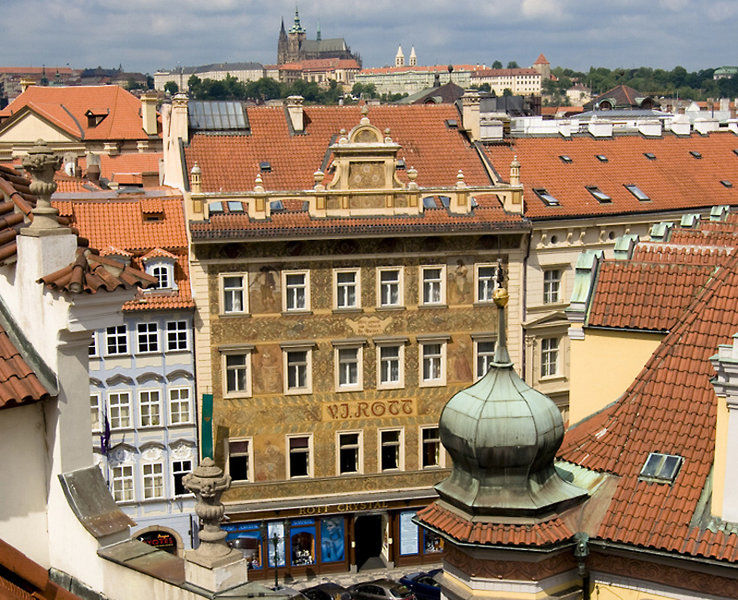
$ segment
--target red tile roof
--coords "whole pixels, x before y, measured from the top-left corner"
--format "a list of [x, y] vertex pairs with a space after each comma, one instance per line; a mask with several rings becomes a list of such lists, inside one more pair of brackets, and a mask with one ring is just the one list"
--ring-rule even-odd
[[[55, 124], [74, 137], [85, 140], [146, 140], [149, 136], [144, 132], [141, 114], [141, 101], [119, 86], [109, 85], [107, 86], [31, 86], [0, 112], [0, 119], [11, 117], [27, 107]], [[86, 114], [89, 109], [96, 115], [108, 115], [97, 125], [90, 128]]]
[[543, 53], [540, 53], [534, 64], [550, 64], [548, 60], [546, 58]]
[[325, 58], [327, 59], [314, 59], [297, 62], [287, 63], [278, 66], [278, 70], [307, 71], [329, 71], [339, 69], [354, 69], [359, 70], [361, 67], [355, 59]]
[[498, 69], [488, 69], [478, 70], [474, 72], [474, 78], [487, 77], [504, 77], [511, 76], [534, 75], [540, 75], [539, 72], [531, 68], [502, 68]]
[[[567, 139], [559, 137], [512, 138], [509, 145], [486, 146], [486, 153], [503, 180], [508, 180], [510, 163], [516, 154], [521, 165], [521, 180], [524, 186], [525, 215], [535, 220], [565, 217], [664, 211], [713, 206], [719, 204], [738, 205], [738, 156], [732, 151], [738, 148], [738, 136], [729, 132], [715, 132], [705, 136], [696, 134], [681, 138], [667, 133], [661, 138], [647, 138], [637, 135], [623, 135], [605, 139], [577, 136]], [[532, 190], [542, 188], [559, 200], [560, 206], [547, 206]], [[609, 203], [600, 203], [587, 191], [586, 186], [596, 186], [613, 200]], [[635, 184], [649, 197], [650, 201], [640, 201], [623, 186]], [[569, 156], [573, 162], [566, 164], [560, 159], [561, 155]], [[702, 159], [695, 159], [689, 151], [700, 151]], [[728, 188], [721, 184], [721, 180], [731, 181], [735, 186]], [[653, 153], [657, 159], [649, 160], [643, 153]], [[595, 155], [605, 155], [607, 162], [599, 161]]]
[[49, 393], [9, 337], [5, 329], [0, 325], [0, 409], [11, 407], [43, 400], [49, 397]]
[[[732, 336], [738, 329], [738, 313], [735, 309], [738, 292], [738, 253], [715, 253], [715, 273], [696, 294], [688, 309], [671, 330], [627, 391], [618, 401], [570, 429], [559, 452], [561, 458], [595, 471], [611, 473], [619, 477], [618, 486], [596, 536], [604, 540], [688, 555], [734, 562], [738, 560], [738, 534], [691, 525], [713, 464], [716, 420], [716, 396], [710, 380], [715, 374], [709, 359], [716, 352], [718, 345], [732, 342]], [[685, 459], [672, 484], [641, 481], [639, 474], [650, 452], [678, 455]], [[712, 235], [702, 235], [702, 243], [709, 246], [718, 245]], [[734, 229], [738, 234], [738, 223], [731, 217]]]
[[[138, 184], [143, 173], [159, 173], [159, 162], [162, 157], [162, 152], [137, 152], [135, 153], [127, 153], [114, 156], [103, 154], [99, 154], [100, 164], [100, 176], [109, 180], [124, 183], [122, 179], [128, 176], [135, 175], [139, 177]], [[81, 169], [84, 171], [87, 167], [85, 158], [80, 158], [78, 162]]]
[[568, 540], [573, 536], [573, 532], [557, 515], [541, 522], [533, 524], [522, 524], [473, 522], [441, 506], [436, 502], [417, 512], [418, 520], [434, 529], [442, 532], [460, 542], [484, 545], [528, 547], [544, 547]]
[[[256, 107], [247, 109], [252, 135], [222, 135], [194, 134], [185, 152], [187, 171], [197, 162], [202, 171], [202, 185], [205, 192], [252, 190], [261, 162], [270, 161], [271, 172], [260, 173], [266, 191], [309, 190], [314, 186], [313, 173], [322, 166], [331, 142], [341, 129], [348, 131], [358, 124], [361, 117], [359, 106], [305, 106], [305, 135], [290, 135], [283, 107]], [[392, 139], [402, 146], [397, 156], [418, 170], [417, 183], [422, 187], [455, 185], [458, 170], [462, 168], [467, 185], [490, 185], [490, 180], [475, 150], [458, 131], [444, 125], [447, 119], [459, 120], [459, 112], [454, 105], [412, 105], [408, 106], [371, 106], [368, 115], [371, 123], [382, 130], [389, 128]], [[399, 177], [406, 182], [406, 176], [400, 170]]]

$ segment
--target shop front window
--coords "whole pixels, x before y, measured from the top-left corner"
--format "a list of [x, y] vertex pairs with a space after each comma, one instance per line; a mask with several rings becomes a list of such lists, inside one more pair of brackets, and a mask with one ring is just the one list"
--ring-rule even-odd
[[418, 554], [419, 535], [419, 527], [412, 521], [412, 517], [417, 513], [414, 511], [405, 511], [400, 513], [399, 518], [400, 546], [400, 555], [414, 555]]
[[297, 520], [292, 523], [290, 534], [291, 564], [294, 566], [303, 566], [315, 564], [315, 521], [309, 520]]
[[434, 533], [424, 529], [424, 541], [423, 550], [425, 554], [432, 553], [438, 553], [443, 552], [443, 539], [438, 535]]
[[343, 517], [334, 517], [321, 520], [321, 558], [322, 562], [334, 562], [343, 561], [345, 557], [344, 534], [344, 521]]
[[244, 523], [246, 524], [224, 525], [223, 527], [227, 532], [226, 540], [229, 546], [238, 550], [242, 553], [247, 563], [247, 568], [251, 570], [263, 568], [263, 536], [261, 524], [257, 523]]
[[[280, 567], [285, 566], [285, 536], [284, 523], [279, 520], [274, 522], [269, 522], [267, 528], [267, 549], [268, 563], [269, 567], [274, 567], [276, 561], [276, 566]], [[277, 539], [277, 545], [275, 551], [274, 541], [275, 535]]]

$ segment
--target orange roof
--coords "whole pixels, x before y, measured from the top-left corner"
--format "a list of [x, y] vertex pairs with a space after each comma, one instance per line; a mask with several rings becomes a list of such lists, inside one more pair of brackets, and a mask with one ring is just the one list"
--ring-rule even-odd
[[546, 58], [542, 52], [538, 57], [534, 63], [535, 64], [550, 64], [548, 60]]
[[[711, 379], [715, 373], [709, 359], [717, 350], [718, 345], [732, 342], [732, 336], [738, 329], [738, 312], [734, 309], [738, 291], [738, 253], [713, 252], [715, 272], [695, 294], [687, 309], [662, 342], [625, 394], [616, 402], [570, 429], [559, 452], [561, 458], [595, 471], [612, 473], [618, 477], [618, 485], [596, 535], [599, 539], [687, 555], [734, 562], [738, 560], [738, 535], [728, 530], [711, 530], [692, 523], [713, 465], [717, 402]], [[639, 475], [650, 452], [683, 456], [683, 462], [672, 484], [641, 481]], [[732, 248], [738, 247], [738, 219], [732, 214], [728, 225], [733, 233], [693, 231], [692, 242], [713, 247], [730, 236]]]
[[539, 72], [531, 68], [502, 68], [498, 69], [487, 69], [475, 71], [474, 75], [476, 78], [483, 77], [497, 77], [510, 76], [533, 75], [540, 75]]
[[[197, 161], [202, 171], [202, 185], [205, 192], [252, 190], [261, 162], [268, 161], [272, 167], [270, 172], [261, 173], [265, 189], [282, 191], [311, 189], [314, 184], [313, 173], [324, 163], [329, 147], [342, 128], [348, 131], [360, 122], [360, 106], [308, 106], [304, 107], [305, 135], [290, 135], [284, 108], [280, 107], [249, 107], [247, 111], [251, 135], [211, 135], [195, 133], [185, 151], [187, 173]], [[421, 187], [455, 185], [458, 170], [462, 168], [467, 185], [490, 185], [490, 180], [475, 150], [458, 131], [444, 125], [447, 119], [459, 120], [459, 113], [454, 105], [415, 105], [405, 106], [385, 105], [371, 107], [368, 114], [370, 122], [382, 130], [389, 128], [392, 139], [402, 146], [397, 157], [404, 158], [407, 166], [414, 166], [418, 170], [417, 182]], [[404, 173], [399, 171], [400, 178], [406, 180]]]
[[0, 595], [4, 598], [15, 600], [80, 600], [80, 597], [51, 580], [49, 570], [31, 559], [14, 547], [0, 539], [0, 591]]
[[313, 59], [297, 62], [287, 63], [277, 66], [280, 70], [303, 71], [309, 70], [312, 71], [326, 71], [340, 69], [360, 69], [361, 67], [355, 59], [325, 58], [327, 59]]
[[[512, 159], [516, 154], [521, 165], [521, 179], [524, 186], [525, 215], [533, 219], [547, 219], [563, 217], [679, 210], [723, 204], [738, 205], [738, 153], [738, 138], [732, 132], [715, 132], [705, 136], [695, 134], [685, 137], [678, 137], [668, 133], [658, 138], [646, 138], [639, 135], [626, 135], [596, 139], [589, 136], [557, 137], [533, 137], [512, 139], [509, 145], [485, 146], [486, 153], [503, 180], [507, 180]], [[541, 188], [559, 200], [559, 206], [549, 206], [532, 190]], [[613, 200], [608, 203], [600, 203], [585, 187], [596, 186]], [[639, 201], [624, 185], [636, 184], [651, 200]], [[725, 187], [720, 180], [730, 181], [734, 187]], [[700, 152], [701, 158], [694, 158], [689, 151]], [[566, 164], [559, 156], [568, 156], [572, 161]], [[656, 159], [650, 160], [643, 153], [652, 153]], [[596, 155], [603, 155], [608, 162], [601, 162]]]
[[22, 404], [26, 404], [49, 398], [49, 393], [40, 381], [35, 372], [31, 369], [23, 356], [9, 337], [5, 329], [0, 324], [0, 408], [8, 408]]
[[[141, 101], [119, 86], [109, 85], [105, 86], [31, 86], [0, 112], [0, 118], [11, 117], [25, 109], [33, 111], [80, 140], [146, 140], [149, 136], [144, 132], [141, 114]], [[106, 115], [98, 125], [89, 127], [87, 115], [88, 110], [97, 115]]]
[[58, 171], [54, 176], [54, 180], [57, 184], [57, 192], [63, 193], [82, 192], [101, 191], [102, 189], [99, 185], [89, 180], [82, 177], [75, 177], [67, 175], [62, 171]]
[[58, 73], [70, 74], [75, 71], [69, 67], [53, 67], [0, 67], [0, 74], [43, 74], [44, 72], [48, 75]]

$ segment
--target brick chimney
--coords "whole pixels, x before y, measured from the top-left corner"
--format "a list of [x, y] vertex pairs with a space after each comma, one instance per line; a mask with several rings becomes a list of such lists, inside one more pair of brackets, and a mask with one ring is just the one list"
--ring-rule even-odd
[[480, 103], [481, 101], [479, 93], [472, 91], [466, 91], [461, 99], [462, 109], [462, 125], [469, 135], [471, 141], [477, 141], [480, 137]]
[[294, 133], [300, 133], [304, 132], [304, 120], [303, 105], [304, 97], [297, 95], [293, 96], [289, 96], [286, 101], [285, 105]]
[[158, 132], [156, 104], [157, 104], [157, 96], [153, 94], [145, 94], [140, 97], [141, 103], [142, 125], [145, 133], [150, 136], [156, 136]]
[[28, 78], [22, 78], [20, 81], [21, 91], [22, 93], [26, 91], [30, 86], [35, 85], [36, 82], [32, 79]]

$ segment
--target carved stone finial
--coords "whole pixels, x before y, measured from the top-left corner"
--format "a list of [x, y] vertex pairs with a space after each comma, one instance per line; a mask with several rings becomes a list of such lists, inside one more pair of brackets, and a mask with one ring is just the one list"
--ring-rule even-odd
[[389, 144], [392, 143], [392, 139], [390, 136], [390, 128], [386, 128], [384, 131], [385, 137], [383, 142]]
[[458, 173], [457, 174], [457, 180], [456, 187], [458, 188], [462, 188], [466, 187], [466, 184], [464, 179], [464, 175], [462, 169], [459, 169]]
[[315, 171], [313, 175], [314, 179], [316, 185], [321, 183], [324, 179], [325, 176], [322, 170], [319, 169]]
[[361, 109], [362, 118], [360, 120], [360, 124], [362, 125], [366, 125], [370, 124], [370, 121], [368, 117], [368, 111], [369, 113], [368, 105], [365, 104]]
[[265, 191], [265, 189], [263, 186], [263, 180], [260, 173], [255, 177], [255, 182], [254, 191], [257, 192], [261, 193]]
[[23, 230], [23, 234], [36, 236], [43, 235], [67, 233], [71, 230], [60, 225], [57, 219], [58, 210], [51, 206], [50, 198], [58, 186], [54, 181], [54, 174], [61, 167], [62, 157], [55, 154], [44, 140], [39, 139], [23, 159], [22, 163], [24, 168], [31, 176], [30, 192], [37, 197], [36, 207], [32, 210], [33, 220], [30, 226]]
[[201, 176], [202, 172], [197, 162], [196, 161], [190, 172], [190, 188], [192, 193], [198, 194], [202, 192], [202, 188], [201, 183], [202, 183]]

